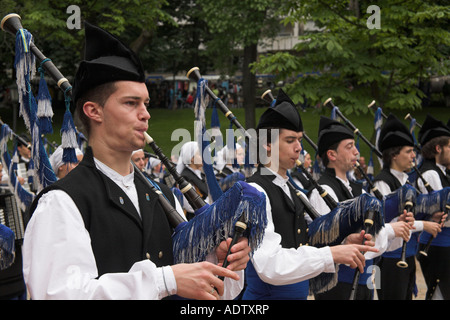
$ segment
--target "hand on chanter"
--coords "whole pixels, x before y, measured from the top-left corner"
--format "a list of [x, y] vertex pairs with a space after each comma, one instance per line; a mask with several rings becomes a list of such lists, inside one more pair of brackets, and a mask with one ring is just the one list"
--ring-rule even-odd
[[200, 263], [183, 264], [171, 265], [174, 274], [177, 286], [177, 295], [190, 299], [207, 300], [216, 300], [224, 294], [224, 282], [218, 277], [227, 277], [235, 280], [239, 280], [239, 276], [234, 272], [228, 269], [219, 266], [209, 262], [198, 262]]
[[362, 231], [359, 233], [353, 233], [346, 237], [344, 244], [363, 244], [365, 245], [374, 247], [376, 242], [372, 241], [373, 237], [372, 235], [368, 233], [366, 234], [364, 230], [360, 230]]
[[414, 215], [412, 212], [407, 212], [406, 209], [404, 209], [402, 214], [398, 216], [398, 221], [403, 221], [407, 223], [411, 226], [413, 226], [415, 220]]
[[[249, 254], [251, 250], [248, 244], [248, 239], [244, 237], [240, 237], [235, 244], [231, 249], [231, 253], [227, 258], [229, 264], [226, 268], [235, 271], [244, 270], [246, 267], [249, 260]], [[216, 255], [219, 261], [219, 265], [222, 266], [232, 240], [232, 238], [228, 238], [227, 240], [223, 241], [219, 245], [216, 250]]]

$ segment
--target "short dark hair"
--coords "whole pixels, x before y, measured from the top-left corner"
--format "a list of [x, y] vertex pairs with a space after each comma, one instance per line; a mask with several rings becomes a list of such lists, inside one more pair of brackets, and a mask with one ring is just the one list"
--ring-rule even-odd
[[329, 147], [323, 153], [320, 157], [322, 159], [322, 163], [324, 167], [327, 167], [329, 163], [329, 160], [327, 155], [327, 151], [330, 150], [337, 151], [337, 149], [339, 145], [342, 140], [335, 143]]
[[90, 129], [90, 121], [83, 111], [83, 107], [86, 102], [94, 102], [98, 104], [103, 107], [110, 95], [111, 95], [116, 91], [116, 87], [115, 82], [107, 82], [109, 83], [102, 84], [83, 93], [81, 97], [76, 101], [75, 108], [74, 117], [74, 121], [79, 131], [83, 132], [83, 134], [89, 139]]
[[394, 147], [388, 148], [383, 151], [382, 154], [383, 166], [389, 168], [391, 165], [393, 157], [399, 154], [403, 147], [404, 146], [396, 146]]
[[422, 146], [421, 153], [424, 158], [430, 160], [434, 160], [436, 155], [437, 155], [436, 146], [440, 146], [442, 148], [448, 144], [450, 140], [450, 136], [441, 136], [433, 138], [424, 145]]

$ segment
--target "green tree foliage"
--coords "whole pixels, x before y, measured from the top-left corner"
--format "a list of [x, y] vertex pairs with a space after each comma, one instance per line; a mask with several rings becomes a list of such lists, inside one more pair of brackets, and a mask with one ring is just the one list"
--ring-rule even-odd
[[[138, 52], [148, 43], [159, 23], [174, 23], [172, 19], [161, 7], [165, 4], [165, 0], [119, 0], [111, 1], [103, 0], [91, 1], [73, 0], [69, 1], [45, 0], [38, 1], [33, 0], [0, 0], [1, 16], [11, 13], [20, 14], [23, 27], [33, 34], [35, 43], [47, 57], [51, 58], [63, 74], [69, 78], [75, 74], [77, 66], [74, 62], [78, 62], [83, 58], [84, 46], [84, 29], [69, 29], [66, 22], [73, 12], [67, 12], [67, 8], [71, 5], [77, 5], [80, 9], [81, 26], [85, 20], [99, 26], [118, 36], [125, 42], [131, 45], [134, 50]], [[3, 35], [0, 46], [2, 63], [2, 69], [4, 70], [12, 67], [14, 56], [14, 38], [10, 35]]]
[[[320, 0], [302, 1], [284, 1], [279, 13], [286, 17], [283, 23], [304, 23], [313, 21], [319, 30], [308, 31], [300, 36], [300, 41], [293, 52], [280, 52], [266, 55], [253, 65], [254, 71], [276, 74], [281, 79], [291, 79], [286, 89], [295, 102], [307, 101], [313, 105], [323, 102], [331, 96], [336, 104], [345, 112], [367, 112], [367, 104], [376, 99], [377, 105], [394, 109], [413, 109], [421, 107], [421, 100], [424, 96], [418, 85], [432, 76], [449, 74], [450, 33], [449, 28], [450, 6], [444, 5], [444, 1], [425, 1], [421, 0], [401, 1], [357, 1]], [[374, 3], [380, 8], [380, 29], [367, 27], [372, 23], [372, 11], [367, 12], [367, 8]]]

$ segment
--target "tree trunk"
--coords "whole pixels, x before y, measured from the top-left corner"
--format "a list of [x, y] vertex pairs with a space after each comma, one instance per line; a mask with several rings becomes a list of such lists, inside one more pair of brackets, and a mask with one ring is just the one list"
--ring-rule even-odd
[[250, 70], [250, 63], [255, 62], [257, 55], [257, 44], [252, 44], [244, 47], [243, 72], [243, 106], [245, 109], [245, 128], [247, 129], [256, 127], [255, 123], [255, 109], [256, 81], [256, 76]]
[[141, 49], [147, 44], [148, 44], [153, 36], [154, 33], [155, 32], [144, 29], [141, 32], [141, 33], [138, 38], [131, 43], [130, 48], [131, 50], [137, 54], [138, 54]]

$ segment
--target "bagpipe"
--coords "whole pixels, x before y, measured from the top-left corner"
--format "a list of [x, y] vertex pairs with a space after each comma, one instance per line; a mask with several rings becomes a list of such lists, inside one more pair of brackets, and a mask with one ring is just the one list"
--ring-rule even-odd
[[[433, 213], [439, 212], [443, 212], [448, 215], [450, 214], [450, 187], [446, 187], [436, 191], [432, 191], [427, 194], [420, 194], [418, 198], [419, 199], [418, 208], [419, 216], [423, 219], [429, 219]], [[427, 242], [423, 249], [418, 252], [424, 256], [428, 256], [428, 251], [435, 237], [430, 237]], [[449, 215], [446, 220], [442, 220], [440, 224], [441, 228], [444, 226], [445, 222], [449, 220]]]
[[[404, 184], [403, 186], [393, 192], [389, 194], [384, 197], [384, 204], [385, 220], [388, 224], [390, 222], [398, 216], [405, 210], [408, 212], [413, 212], [416, 217], [417, 200], [419, 193], [414, 187], [409, 184]], [[406, 259], [406, 247], [407, 241], [403, 241], [400, 261], [397, 262], [397, 266], [401, 268], [407, 268], [408, 266]]]
[[[204, 118], [201, 114], [205, 111], [201, 106], [204, 101], [205, 96], [208, 96], [220, 110], [230, 122], [230, 124], [235, 126], [244, 139], [246, 152], [244, 170], [245, 177], [249, 177], [252, 172], [249, 156], [250, 154], [249, 150], [257, 150], [254, 141], [248, 131], [243, 126], [236, 117], [229, 109], [221, 99], [217, 97], [207, 84], [207, 82], [202, 76], [198, 67], [193, 67], [186, 74], [187, 78], [194, 80], [197, 84], [197, 95], [195, 99], [195, 111], [197, 120], [204, 122]], [[212, 164], [204, 161], [204, 169], [207, 179], [210, 175], [212, 180]], [[213, 187], [212, 181], [208, 185], [209, 189]], [[205, 149], [205, 143], [203, 143], [201, 148]], [[205, 131], [204, 124], [203, 122], [203, 129]], [[207, 170], [211, 171], [209, 175]]]
[[[372, 230], [374, 234], [378, 233], [380, 229], [384, 226], [384, 222], [381, 202], [377, 199], [366, 193], [360, 197], [353, 199], [341, 204], [337, 204], [329, 194], [328, 197], [333, 204], [330, 209], [333, 209], [331, 213], [321, 216], [317, 212], [306, 199], [297, 192], [299, 198], [305, 206], [305, 210], [310, 216], [313, 221], [309, 225], [308, 230], [309, 244], [318, 247], [340, 244], [348, 235], [359, 231], [370, 224]], [[331, 288], [337, 284], [337, 274], [330, 275], [324, 273], [310, 280], [310, 285], [312, 292], [319, 292], [327, 288]], [[197, 73], [196, 80], [201, 78], [198, 72], [198, 67], [193, 70]], [[245, 134], [246, 138], [251, 135]], [[213, 99], [217, 98], [213, 95]]]
[[[266, 225], [265, 206], [265, 200], [263, 195], [244, 183], [237, 184], [225, 194], [222, 199], [210, 206], [198, 201], [193, 207], [199, 208], [196, 216], [189, 222], [185, 221], [177, 212], [154, 183], [144, 176], [141, 171], [135, 168], [135, 172], [148, 183], [149, 188], [158, 195], [159, 201], [171, 225], [174, 229], [173, 240], [174, 257], [177, 262], [195, 262], [203, 260], [209, 252], [231, 233], [233, 228], [242, 216], [245, 217], [249, 234], [249, 244], [254, 250], [262, 240], [264, 229]], [[56, 82], [59, 88], [64, 92], [66, 103], [66, 112], [64, 116], [64, 123], [61, 130], [62, 144], [67, 152], [62, 160], [70, 161], [70, 153], [76, 146], [75, 129], [70, 111], [70, 101], [72, 93], [72, 87], [69, 82], [56, 67], [51, 60], [45, 57], [32, 40], [32, 35], [22, 27], [20, 15], [14, 14], [9, 14], [2, 19], [1, 24], [2, 29], [16, 36], [16, 63], [18, 56], [25, 56], [28, 61], [33, 61], [36, 57], [40, 62], [42, 67]], [[31, 132], [34, 140], [41, 137], [40, 121], [36, 121], [36, 111], [33, 115], [23, 113], [27, 126]], [[21, 68], [24, 73], [17, 74], [18, 79], [25, 83], [25, 87], [30, 89], [30, 79], [29, 75], [34, 64], [21, 61], [15, 64], [17, 69]], [[21, 103], [34, 100], [33, 95], [20, 98]], [[55, 179], [46, 180], [44, 186], [54, 183]], [[26, 106], [31, 110], [36, 109], [35, 105]], [[43, 164], [46, 168], [51, 170], [51, 165]], [[32, 144], [32, 151], [36, 145]], [[28, 93], [32, 90], [24, 90]], [[237, 225], [242, 226], [241, 222]]]
[[[145, 140], [155, 153], [175, 180], [184, 196], [195, 211], [195, 217], [188, 221], [180, 221], [180, 216], [163, 195], [159, 192], [160, 201], [164, 203], [165, 209], [170, 216], [169, 221], [173, 221], [172, 226], [175, 230], [173, 238], [174, 244], [174, 256], [176, 262], [190, 262], [201, 261], [209, 251], [215, 247], [229, 234], [233, 233], [232, 242], [228, 250], [227, 257], [230, 252], [231, 247], [244, 232], [248, 229], [247, 237], [252, 251], [258, 247], [262, 239], [267, 221], [265, 215], [265, 200], [264, 196], [244, 182], [238, 182], [226, 192], [211, 205], [207, 204], [188, 181], [178, 173], [175, 167], [148, 133], [144, 133]], [[150, 185], [150, 180], [146, 179]], [[234, 233], [232, 228], [234, 225]]]
[[[415, 163], [413, 163], [412, 168], [412, 172], [416, 173], [417, 175], [424, 185], [428, 192], [432, 192], [433, 191], [429, 183], [425, 180], [420, 171]], [[421, 129], [421, 125], [414, 120], [409, 113], [408, 113], [405, 119], [409, 119], [409, 120], [414, 122], [414, 126], [417, 125]], [[382, 118], [387, 119], [387, 116], [378, 106], [377, 111], [379, 111]], [[368, 105], [369, 110], [370, 109], [375, 106], [376, 106], [375, 100]], [[417, 144], [414, 146], [420, 150], [419, 146]], [[377, 155], [382, 153], [378, 151]]]
[[[430, 218], [433, 213], [438, 212], [443, 212], [448, 215], [450, 214], [450, 187], [446, 187], [446, 188], [426, 194], [422, 194], [417, 197], [419, 198], [416, 211], [418, 212], [418, 215], [423, 216], [423, 219]], [[430, 289], [427, 293], [426, 300], [431, 300], [440, 281], [437, 277]], [[431, 235], [423, 249], [418, 252], [423, 256], [426, 257], [428, 256], [428, 251], [434, 238]], [[445, 222], [450, 218], [447, 215], [447, 219], [441, 221], [441, 228], [443, 227]]]
[[[337, 107], [336, 108], [332, 102], [330, 97], [326, 102], [332, 106], [336, 111], [340, 117], [344, 120], [345, 124], [349, 126], [349, 128], [354, 129], [359, 135], [369, 146], [378, 156], [381, 156], [381, 152], [363, 136], [361, 132], [346, 118], [342, 114]], [[421, 180], [429, 194], [434, 192], [430, 184], [426, 180], [421, 173], [417, 166], [413, 162], [412, 170], [418, 177]], [[420, 194], [416, 200], [419, 199], [425, 203], [431, 203], [424, 200], [429, 197], [425, 194]], [[382, 118], [387, 119], [387, 116], [382, 112], [381, 108], [378, 107], [377, 111], [379, 112]], [[403, 263], [404, 259], [399, 262], [399, 267], [407, 267], [406, 263], [407, 262]], [[370, 108], [376, 106], [375, 101], [373, 101], [367, 106]], [[404, 257], [406, 249], [405, 244], [403, 244], [402, 257]], [[417, 216], [417, 205], [415, 212], [413, 212], [416, 218], [419, 218], [421, 215]], [[413, 202], [412, 206], [404, 207], [406, 209], [411, 209], [415, 207]], [[413, 120], [409, 113], [405, 119]], [[414, 125], [420, 127], [422, 126], [414, 121]], [[399, 209], [396, 211], [394, 210], [393, 212], [401, 212], [404, 210], [398, 211]], [[425, 210], [423, 206], [421, 206], [421, 210]], [[430, 244], [433, 238], [430, 238], [429, 242]], [[445, 206], [441, 208], [445, 210]], [[416, 190], [417, 194], [420, 191]], [[429, 245], [425, 246], [429, 248]], [[390, 219], [385, 221], [390, 221]], [[430, 210], [432, 210], [430, 206]], [[425, 253], [426, 256], [426, 250]]]
[[355, 134], [365, 142], [369, 147], [377, 156], [381, 158], [382, 157], [382, 153], [366, 138], [354, 124], [347, 119], [339, 109], [332, 101], [332, 98], [328, 98], [324, 103], [324, 106], [329, 106], [343, 121], [353, 132]]

